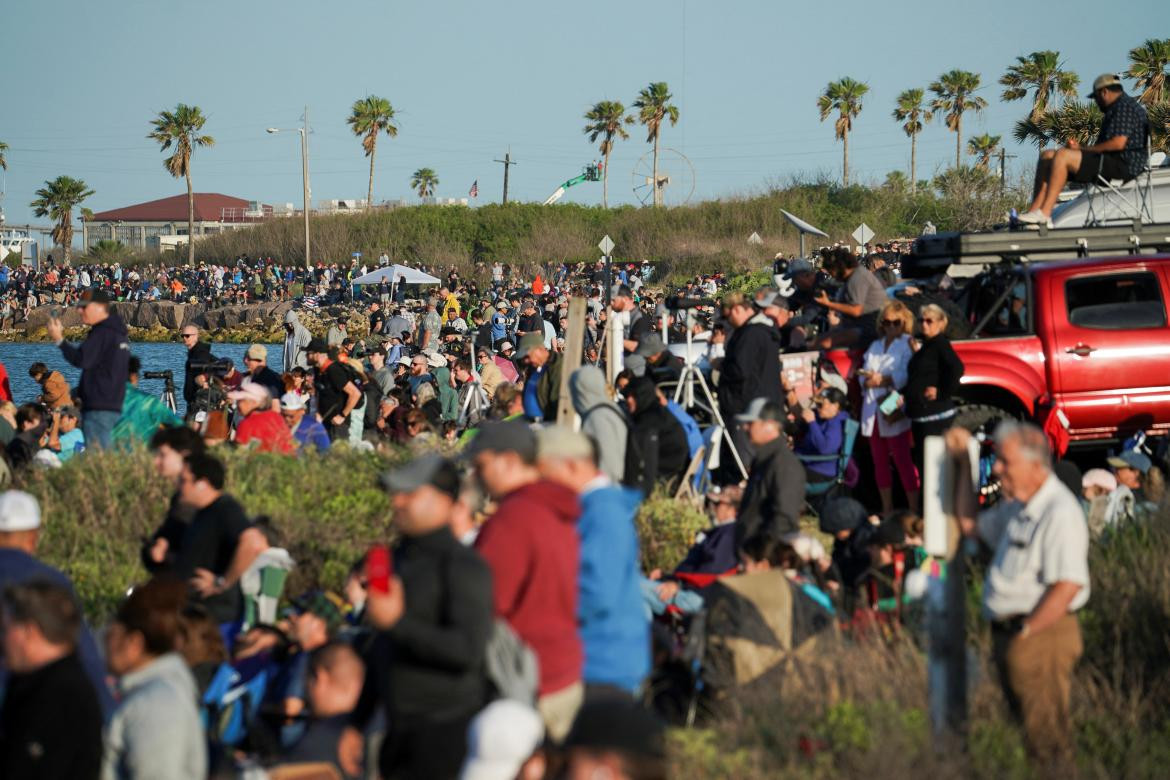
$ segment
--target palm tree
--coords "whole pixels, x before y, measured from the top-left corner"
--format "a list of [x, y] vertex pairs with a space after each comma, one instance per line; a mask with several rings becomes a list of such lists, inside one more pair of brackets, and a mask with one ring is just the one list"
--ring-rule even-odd
[[60, 176], [52, 181], [46, 181], [44, 186], [36, 191], [37, 198], [30, 203], [36, 217], [49, 217], [56, 222], [51, 234], [55, 243], [63, 248], [66, 264], [69, 261], [73, 236], [72, 217], [73, 209], [86, 199], [94, 194], [84, 181], [66, 176]]
[[622, 126], [625, 119], [625, 106], [619, 101], [604, 100], [597, 103], [585, 113], [584, 118], [589, 122], [583, 132], [588, 135], [591, 144], [601, 137], [600, 151], [604, 157], [603, 178], [603, 207], [608, 207], [608, 182], [609, 162], [615, 139], [628, 139], [628, 134]]
[[195, 147], [212, 147], [216, 141], [210, 135], [201, 135], [206, 119], [199, 107], [179, 103], [173, 111], [162, 110], [151, 122], [154, 128], [147, 137], [160, 143], [160, 151], [167, 151], [173, 144], [175, 152], [164, 160], [164, 166], [174, 178], [185, 177], [188, 195], [188, 263], [194, 265], [194, 200], [190, 169], [191, 158]]
[[7, 170], [7, 164], [6, 155], [9, 149], [9, 145], [7, 143], [0, 141], [0, 169]]
[[367, 204], [367, 209], [373, 206], [373, 189], [376, 147], [378, 135], [383, 132], [390, 138], [397, 137], [398, 128], [393, 123], [395, 116], [395, 110], [387, 99], [375, 96], [368, 96], [354, 102], [347, 122], [355, 135], [362, 138], [362, 146], [366, 156], [370, 158], [370, 165]]
[[834, 111], [838, 111], [838, 117], [834, 123], [835, 137], [843, 141], [843, 185], [847, 187], [849, 183], [848, 148], [848, 134], [852, 127], [852, 120], [862, 111], [862, 97], [868, 92], [868, 85], [846, 77], [838, 81], [829, 83], [824, 92], [818, 99], [817, 104], [822, 122]]
[[418, 192], [420, 199], [433, 195], [435, 187], [439, 184], [439, 180], [435, 171], [427, 167], [416, 170], [412, 175], [411, 182], [411, 187]]
[[998, 82], [1006, 88], [1000, 97], [1009, 102], [1026, 98], [1030, 89], [1034, 90], [1030, 119], [1036, 121], [1046, 111], [1056, 106], [1054, 98], [1058, 95], [1066, 99], [1075, 98], [1080, 79], [1074, 72], [1062, 70], [1058, 52], [1045, 50], [1016, 58], [1016, 64], [1010, 66]]
[[896, 121], [903, 122], [902, 128], [911, 141], [910, 186], [911, 192], [916, 192], [916, 140], [923, 128], [925, 123], [929, 123], [933, 117], [933, 112], [923, 105], [924, 95], [924, 90], [920, 88], [914, 88], [903, 91], [898, 97], [893, 116]]
[[998, 151], [1002, 137], [998, 135], [993, 136], [986, 133], [968, 140], [967, 148], [968, 154], [977, 157], [976, 167], [985, 170], [989, 169], [991, 157]]
[[1017, 122], [1013, 131], [1013, 138], [1020, 143], [1030, 142], [1042, 149], [1048, 144], [1065, 145], [1070, 139], [1078, 141], [1082, 145], [1090, 145], [1098, 134], [1102, 120], [1102, 114], [1094, 102], [1067, 101], [1061, 108], [1045, 112], [1037, 121], [1027, 118]]
[[1129, 51], [1130, 66], [1124, 75], [1135, 80], [1135, 86], [1142, 90], [1139, 100], [1146, 105], [1160, 104], [1166, 97], [1167, 69], [1170, 64], [1170, 39], [1149, 39], [1142, 45]]
[[662, 121], [669, 119], [671, 126], [676, 125], [679, 117], [679, 109], [671, 103], [672, 97], [666, 82], [653, 82], [639, 92], [638, 96], [632, 104], [632, 108], [637, 110], [637, 118], [630, 116], [625, 120], [629, 125], [636, 121], [645, 126], [648, 132], [647, 143], [653, 143], [652, 175], [653, 179], [653, 202], [656, 207], [662, 205], [661, 183], [658, 174], [659, 142]]
[[962, 117], [965, 112], [970, 111], [979, 114], [988, 104], [986, 100], [973, 94], [980, 88], [980, 74], [955, 69], [943, 74], [936, 81], [931, 83], [929, 88], [936, 96], [931, 103], [932, 110], [945, 113], [944, 119], [948, 128], [956, 133], [956, 167], [961, 166], [962, 136]]

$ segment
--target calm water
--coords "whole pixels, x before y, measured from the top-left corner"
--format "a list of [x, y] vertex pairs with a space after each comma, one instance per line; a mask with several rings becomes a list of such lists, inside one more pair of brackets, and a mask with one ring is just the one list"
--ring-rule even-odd
[[[9, 374], [12, 391], [17, 404], [34, 400], [41, 389], [27, 374], [28, 367], [36, 361], [44, 362], [51, 370], [60, 370], [71, 386], [76, 387], [81, 372], [65, 361], [58, 346], [46, 343], [0, 343], [0, 358]], [[132, 353], [140, 359], [143, 371], [155, 371], [172, 370], [174, 377], [181, 414], [185, 405], [181, 396], [187, 350], [179, 343], [132, 343]], [[212, 352], [218, 358], [230, 358], [240, 372], [244, 370], [243, 357], [249, 344], [212, 344]], [[282, 371], [282, 345], [268, 345], [268, 366], [278, 373]], [[164, 381], [142, 379], [139, 387], [147, 392], [162, 394]]]

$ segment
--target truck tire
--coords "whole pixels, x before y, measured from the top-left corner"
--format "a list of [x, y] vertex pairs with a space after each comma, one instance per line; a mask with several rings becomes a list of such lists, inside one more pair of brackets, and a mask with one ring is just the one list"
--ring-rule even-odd
[[962, 427], [973, 433], [981, 431], [990, 436], [999, 422], [1005, 420], [1018, 420], [1017, 416], [1013, 413], [995, 406], [984, 404], [959, 404], [954, 426]]

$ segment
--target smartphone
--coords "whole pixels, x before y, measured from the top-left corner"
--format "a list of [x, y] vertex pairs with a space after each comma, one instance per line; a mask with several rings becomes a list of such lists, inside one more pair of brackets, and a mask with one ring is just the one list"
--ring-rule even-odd
[[880, 411], [884, 414], [889, 415], [893, 414], [898, 408], [898, 402], [902, 396], [896, 390], [892, 390], [882, 401], [879, 407]]
[[390, 593], [390, 580], [393, 569], [392, 558], [388, 547], [384, 545], [375, 545], [368, 551], [366, 559], [366, 571], [368, 586], [371, 591], [383, 594]]

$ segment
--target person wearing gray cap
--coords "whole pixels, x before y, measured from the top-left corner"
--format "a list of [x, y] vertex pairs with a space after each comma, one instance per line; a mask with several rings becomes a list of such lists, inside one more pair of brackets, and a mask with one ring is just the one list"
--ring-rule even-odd
[[1126, 94], [1119, 74], [1106, 73], [1095, 79], [1090, 96], [1104, 114], [1095, 144], [1083, 147], [1073, 138], [1067, 139], [1065, 147], [1055, 150], [1043, 150], [1036, 168], [1032, 203], [1027, 211], [1019, 216], [1019, 223], [1052, 225], [1051, 214], [1067, 181], [1094, 184], [1099, 178], [1127, 181], [1136, 177], [1148, 164], [1148, 138], [1150, 127], [1146, 110], [1137, 100]]
[[358, 777], [363, 745], [362, 732], [380, 703], [389, 725], [378, 761], [382, 777], [456, 777], [465, 755], [467, 726], [484, 704], [488, 685], [484, 662], [492, 621], [493, 577], [481, 556], [455, 539], [449, 523], [460, 488], [460, 476], [454, 463], [432, 452], [384, 474], [380, 482], [391, 495], [393, 522], [401, 537], [393, 552], [393, 576], [385, 593], [371, 587], [366, 611], [372, 624], [383, 633], [369, 658], [384, 667], [366, 674], [363, 693], [337, 746], [345, 771]]
[[805, 473], [801, 464], [788, 446], [783, 427], [787, 417], [784, 405], [762, 397], [753, 400], [744, 413], [735, 416], [735, 422], [743, 429], [755, 452], [747, 484], [740, 506], [736, 529], [737, 547], [760, 532], [777, 539], [785, 534], [800, 531], [799, 521], [805, 498]]

